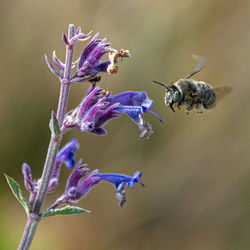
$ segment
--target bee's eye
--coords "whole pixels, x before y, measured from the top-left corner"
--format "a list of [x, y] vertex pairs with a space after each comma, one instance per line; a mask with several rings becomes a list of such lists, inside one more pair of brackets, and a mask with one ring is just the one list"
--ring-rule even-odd
[[178, 102], [180, 98], [180, 94], [179, 91], [175, 91], [173, 95], [173, 102]]

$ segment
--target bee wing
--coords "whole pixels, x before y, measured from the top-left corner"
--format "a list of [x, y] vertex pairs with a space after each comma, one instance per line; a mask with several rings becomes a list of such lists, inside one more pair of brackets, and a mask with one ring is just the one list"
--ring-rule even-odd
[[224, 87], [217, 87], [213, 88], [214, 91], [216, 95], [216, 99], [218, 100], [222, 99], [225, 95], [229, 94], [232, 90], [232, 87], [226, 86], [222, 86]]
[[203, 69], [207, 64], [208, 63], [208, 59], [199, 55], [193, 54], [192, 53], [192, 57], [197, 63], [193, 70], [186, 78], [187, 79], [188, 79]]

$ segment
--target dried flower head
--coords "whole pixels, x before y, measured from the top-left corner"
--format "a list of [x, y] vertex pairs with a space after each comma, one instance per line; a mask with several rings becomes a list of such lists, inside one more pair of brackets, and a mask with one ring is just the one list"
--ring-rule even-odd
[[117, 73], [118, 69], [118, 66], [116, 64], [118, 63], [118, 59], [122, 60], [122, 59], [127, 57], [131, 57], [129, 50], [121, 49], [117, 50], [112, 48], [109, 48], [109, 57], [110, 63], [107, 69], [107, 72], [110, 74]]

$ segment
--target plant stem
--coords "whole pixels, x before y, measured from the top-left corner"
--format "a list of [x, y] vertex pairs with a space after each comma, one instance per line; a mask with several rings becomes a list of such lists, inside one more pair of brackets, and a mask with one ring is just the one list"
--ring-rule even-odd
[[21, 242], [20, 243], [18, 250], [20, 250], [29, 249], [29, 245], [30, 246], [35, 233], [38, 221], [35, 219], [31, 217], [29, 217], [24, 230]]
[[[43, 173], [41, 179], [41, 184], [38, 191], [31, 210], [31, 213], [28, 218], [20, 244], [18, 250], [24, 250], [29, 249], [31, 244], [37, 227], [38, 221], [35, 217], [39, 218], [40, 210], [45, 197], [53, 167], [60, 144], [62, 136], [56, 136], [52, 134], [51, 137], [44, 166]], [[73, 51], [73, 45], [67, 45], [66, 50], [65, 66], [63, 79], [61, 80], [61, 84], [60, 93], [57, 112], [57, 118], [59, 126], [61, 126], [66, 112], [69, 94], [69, 82], [72, 63]], [[68, 39], [71, 39], [74, 35], [74, 25], [70, 24], [68, 30]]]

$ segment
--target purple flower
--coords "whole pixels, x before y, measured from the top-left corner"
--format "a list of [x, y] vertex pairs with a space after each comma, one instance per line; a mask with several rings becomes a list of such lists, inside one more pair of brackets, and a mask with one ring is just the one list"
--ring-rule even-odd
[[64, 194], [63, 193], [50, 208], [51, 209], [65, 203], [74, 204], [76, 203], [89, 192], [92, 187], [97, 184], [100, 183], [101, 179], [100, 178], [97, 170], [92, 171], [84, 180], [80, 180], [89, 173], [89, 169], [85, 167], [87, 166], [86, 164], [82, 164], [82, 161], [80, 160], [70, 175], [67, 181], [66, 188]]
[[79, 147], [76, 139], [73, 139], [65, 145], [57, 154], [50, 179], [49, 185], [47, 191], [47, 192], [51, 192], [58, 186], [60, 171], [62, 164], [64, 163], [67, 168], [72, 168], [75, 164], [74, 156], [74, 152], [79, 149]]
[[138, 171], [138, 172], [135, 173], [133, 177], [125, 175], [118, 174], [108, 173], [99, 174], [99, 178], [100, 177], [102, 181], [106, 181], [112, 183], [114, 186], [115, 184], [116, 192], [117, 192], [116, 196], [119, 201], [119, 205], [122, 207], [126, 201], [126, 194], [125, 189], [127, 186], [132, 187], [133, 187], [135, 182], [136, 182], [140, 183], [144, 188], [144, 184], [139, 180], [142, 174], [142, 173]]
[[[145, 185], [139, 180], [141, 176], [141, 172], [136, 172], [133, 177], [125, 175], [109, 173], [102, 173], [104, 174], [99, 173], [99, 170], [94, 170], [88, 175], [89, 170], [86, 164], [82, 164], [82, 161], [80, 160], [70, 175], [67, 181], [65, 191], [56, 201], [49, 209], [53, 209], [60, 205], [67, 203], [72, 204], [78, 203], [80, 199], [82, 199], [91, 189], [94, 186], [102, 181], [110, 182], [115, 186], [120, 206], [122, 206], [126, 200], [125, 193], [125, 188], [128, 186], [133, 187], [135, 182], [139, 182], [143, 187]], [[84, 176], [88, 176], [86, 178], [82, 180]]]
[[116, 111], [115, 109], [119, 104], [116, 103], [111, 105], [107, 100], [107, 98], [110, 94], [105, 92], [104, 90], [94, 84], [92, 84], [88, 91], [86, 96], [85, 96], [80, 104], [76, 110], [72, 111], [68, 114], [64, 120], [62, 130], [63, 133], [66, 129], [75, 128], [83, 132], [89, 132], [93, 133], [97, 135], [102, 135], [107, 133], [102, 127], [111, 119], [116, 117], [120, 115], [120, 112]]
[[74, 156], [74, 152], [79, 149], [79, 147], [76, 139], [73, 139], [65, 145], [58, 153], [56, 157], [55, 163], [63, 164], [62, 163], [64, 162], [67, 168], [71, 168], [73, 167], [75, 163]]
[[156, 116], [159, 120], [161, 123], [162, 121], [159, 115], [158, 115], [154, 112], [149, 109], [151, 109], [153, 105], [153, 101], [148, 98], [146, 92], [127, 91], [119, 94], [114, 95], [109, 97], [108, 100], [111, 104], [115, 103], [119, 103], [120, 105], [116, 108], [114, 109], [129, 116], [135, 122], [136, 122], [139, 128], [142, 132], [141, 133], [140, 138], [147, 138], [148, 140], [149, 136], [153, 133], [152, 127], [148, 122], [144, 120], [144, 118], [143, 114], [147, 112], [151, 113]]
[[73, 111], [69, 112], [64, 121], [61, 129], [62, 133], [71, 128], [75, 128], [83, 132], [91, 132], [97, 135], [107, 134], [103, 127], [108, 121], [119, 116], [124, 113], [131, 117], [133, 121], [137, 123], [138, 126], [142, 132], [140, 138], [148, 138], [152, 132], [152, 127], [149, 123], [144, 120], [143, 114], [146, 112], [152, 113], [162, 122], [160, 117], [155, 113], [150, 110], [153, 105], [153, 101], [148, 98], [145, 92], [141, 92], [129, 91], [114, 95], [110, 95], [110, 92], [106, 92], [98, 86], [92, 84], [87, 93], [78, 107]]
[[[74, 33], [74, 34], [69, 40], [67, 37], [65, 33], [63, 33], [62, 38], [63, 43], [67, 46], [71, 46], [73, 47], [77, 42], [82, 41], [89, 39], [92, 31], [86, 34], [82, 33], [80, 26]], [[53, 53], [52, 57], [54, 65], [58, 68], [59, 72], [57, 71], [49, 61], [46, 55], [45, 56], [45, 60], [47, 65], [52, 73], [58, 77], [61, 81], [63, 78], [65, 68], [65, 64], [58, 59], [54, 50]], [[73, 69], [76, 65], [77, 62], [73, 63], [71, 68]]]
[[[106, 72], [110, 74], [116, 73], [118, 70], [118, 66], [116, 65], [120, 59], [121, 60], [126, 57], [130, 57], [130, 54], [128, 50], [122, 49], [117, 50], [110, 47], [110, 43], [106, 42], [106, 38], [102, 39], [98, 39], [99, 33], [96, 33], [91, 40], [86, 46], [76, 61], [72, 63], [71, 68], [72, 70], [77, 64], [77, 68], [73, 76], [69, 78], [69, 82], [67, 78], [67, 83], [76, 82], [81, 82], [85, 81], [96, 82], [101, 77], [96, 77], [99, 73]], [[65, 64], [58, 59], [54, 51], [52, 56], [54, 67], [49, 60], [45, 54], [45, 60], [47, 65], [53, 74], [57, 76], [62, 82], [66, 80], [64, 78]], [[87, 34], [82, 33], [80, 26], [76, 31], [74, 31], [72, 35], [69, 39], [64, 32], [62, 38], [63, 43], [67, 46], [72, 49], [77, 42], [86, 40], [90, 38], [91, 31]], [[108, 53], [108, 60], [102, 62], [101, 58]], [[57, 69], [53, 68], [56, 67]]]
[[77, 67], [77, 71], [72, 79], [72, 81], [79, 82], [93, 78], [95, 75], [101, 72], [107, 72], [107, 68], [110, 63], [110, 61], [101, 62], [101, 58], [102, 56], [109, 52], [109, 50], [107, 49], [110, 45], [110, 43], [106, 43], [106, 38], [105, 38], [101, 40], [97, 39], [97, 38], [99, 34], [98, 32], [87, 45], [80, 55]]

